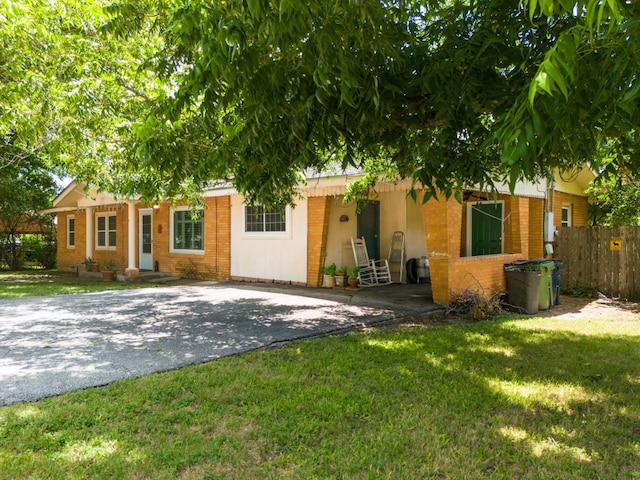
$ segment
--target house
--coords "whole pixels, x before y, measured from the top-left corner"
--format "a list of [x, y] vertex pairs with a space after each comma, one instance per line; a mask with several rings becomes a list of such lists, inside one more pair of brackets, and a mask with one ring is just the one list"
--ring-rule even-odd
[[95, 192], [87, 195], [83, 184], [72, 183], [54, 200], [53, 209], [58, 215], [58, 269], [75, 269], [89, 256], [99, 263], [113, 260], [127, 276], [136, 276], [141, 271], [159, 271], [181, 276], [225, 280], [277, 282], [318, 287], [321, 281], [320, 268], [326, 264], [354, 266], [350, 237], [365, 236], [370, 257], [386, 258], [393, 233], [400, 230], [405, 236], [405, 259], [427, 257], [429, 261], [433, 298], [436, 303], [448, 304], [451, 293], [467, 288], [505, 290], [504, 264], [520, 259], [541, 258], [545, 253], [545, 230], [547, 243], [553, 245], [553, 227], [586, 226], [588, 202], [584, 192], [593, 175], [587, 168], [570, 178], [559, 174], [548, 185], [520, 182], [512, 196], [506, 186], [499, 187], [497, 197], [470, 190], [462, 193], [462, 203], [454, 199], [432, 199], [424, 204], [409, 199], [410, 180], [378, 183], [376, 198], [358, 213], [355, 204], [342, 203], [347, 184], [357, 178], [357, 173], [344, 173], [310, 179], [300, 190], [301, 197], [295, 206], [279, 211], [244, 204], [243, 197], [231, 188], [210, 188], [204, 194], [204, 208], [192, 213], [187, 205], [173, 207], [169, 202], [146, 206], [135, 199], [119, 200], [108, 194]]

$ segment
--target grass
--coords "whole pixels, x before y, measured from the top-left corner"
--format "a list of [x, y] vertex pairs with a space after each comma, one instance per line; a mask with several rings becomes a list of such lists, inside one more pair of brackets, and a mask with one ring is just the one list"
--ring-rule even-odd
[[451, 479], [631, 479], [640, 477], [640, 326], [637, 319], [606, 318], [573, 320], [509, 317], [500, 321], [440, 327], [406, 326], [303, 341], [170, 372], [117, 382], [102, 388], [75, 392], [29, 404], [14, 404], [0, 409], [0, 478], [48, 478], [261, 479], [266, 478]]
[[106, 282], [99, 280], [78, 278], [74, 273], [64, 273], [53, 270], [37, 270], [36, 269], [18, 272], [0, 271], [0, 299], [48, 295], [72, 294], [110, 290], [119, 290], [154, 286], [154, 284], [142, 283]]

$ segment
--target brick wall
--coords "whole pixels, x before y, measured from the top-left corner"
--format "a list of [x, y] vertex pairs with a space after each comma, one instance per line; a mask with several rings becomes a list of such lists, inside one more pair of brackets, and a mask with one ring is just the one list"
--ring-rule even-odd
[[583, 226], [587, 226], [588, 222], [588, 199], [585, 197], [556, 191], [554, 194], [554, 224], [558, 229], [562, 228], [561, 224], [562, 216], [562, 207], [566, 205], [571, 205], [571, 226], [578, 227]]
[[[58, 226], [57, 267], [61, 270], [75, 270], [75, 263], [80, 261], [80, 270], [85, 267], [81, 264], [89, 256], [100, 265], [110, 260], [114, 262], [119, 269], [124, 269], [126, 265], [127, 241], [127, 210], [125, 205], [118, 205], [108, 208], [95, 208], [92, 212], [94, 220], [93, 226], [94, 230], [93, 252], [86, 252], [86, 210], [82, 209], [71, 213], [65, 212], [58, 214]], [[95, 236], [96, 220], [96, 215], [105, 213], [116, 214], [116, 249], [98, 249]], [[73, 215], [75, 219], [75, 248], [71, 249], [67, 248], [67, 219], [69, 215]]]
[[[62, 212], [57, 215], [57, 268], [62, 271], [75, 271], [77, 261], [80, 265], [80, 269], [84, 267], [80, 264], [86, 259], [85, 250], [85, 224], [86, 222], [84, 210], [77, 212]], [[75, 248], [71, 249], [67, 248], [67, 218], [72, 215], [75, 219]]]
[[521, 253], [527, 256], [529, 249], [529, 204], [527, 198], [507, 195], [501, 195], [499, 199], [504, 202], [504, 210], [503, 214], [505, 219], [503, 227], [503, 253], [510, 254]]
[[523, 240], [530, 236], [530, 219], [527, 199], [506, 197], [499, 198], [505, 201], [505, 213], [510, 215], [510, 223], [505, 226], [505, 250], [520, 250], [505, 254], [468, 257], [463, 256], [465, 230], [464, 223], [466, 205], [451, 199], [430, 200], [422, 208], [423, 223], [428, 250], [433, 297], [435, 303], [448, 304], [452, 293], [460, 292], [466, 289], [478, 291], [487, 295], [506, 290], [506, 277], [503, 264], [526, 258], [522, 252], [529, 248]]
[[307, 285], [313, 287], [319, 287], [321, 283], [320, 269], [323, 265], [326, 253], [331, 197], [309, 197], [307, 201], [308, 217], [307, 264]]
[[[170, 253], [170, 224], [171, 204], [163, 203], [153, 210], [153, 261], [158, 263], [160, 271], [184, 277], [186, 273], [197, 278], [223, 281], [230, 279], [230, 241], [231, 235], [230, 196], [205, 198], [204, 223], [205, 247], [203, 254]], [[107, 208], [97, 208], [91, 213], [94, 217], [94, 230], [96, 225], [95, 216], [101, 213], [116, 213], [116, 249], [98, 249], [94, 231], [94, 251], [87, 256], [85, 251], [86, 241], [86, 210], [74, 211], [76, 233], [74, 249], [68, 249], [66, 241], [67, 229], [67, 216], [71, 213], [59, 213], [58, 218], [58, 268], [62, 270], [75, 269], [75, 263], [84, 261], [89, 255], [101, 265], [109, 260], [113, 261], [121, 272], [128, 266], [128, 210], [125, 204]], [[139, 265], [139, 210], [146, 207], [138, 204], [135, 213], [135, 266]]]
[[[126, 205], [121, 204], [110, 208], [95, 208], [93, 211], [94, 222], [93, 220], [94, 233], [93, 246], [94, 250], [92, 256], [93, 260], [102, 265], [108, 261], [113, 261], [120, 272], [124, 271], [127, 265], [127, 251], [128, 211]], [[110, 249], [98, 248], [95, 232], [97, 221], [96, 216], [99, 214], [116, 214], [116, 245], [115, 250]], [[86, 221], [86, 215], [84, 211], [82, 213]], [[76, 248], [78, 248], [77, 240], [76, 242]]]
[[[153, 260], [158, 262], [159, 270], [178, 276], [225, 281], [230, 278], [231, 253], [231, 211], [230, 196], [205, 198], [206, 209], [204, 211], [204, 228], [205, 246], [203, 254], [171, 253], [171, 244], [170, 217], [173, 212], [169, 203], [160, 204], [153, 212]], [[136, 257], [139, 250], [136, 246]]]
[[529, 198], [529, 251], [528, 258], [533, 259], [544, 258], [544, 238], [543, 234], [544, 224], [544, 199], [536, 198]]
[[441, 196], [438, 200], [432, 199], [423, 205], [422, 210], [423, 225], [425, 229], [425, 236], [427, 247], [428, 255], [439, 255], [460, 256], [463, 245], [463, 210], [464, 206], [453, 198], [445, 199]]
[[506, 291], [506, 276], [503, 265], [526, 258], [521, 254], [503, 254], [499, 255], [490, 255], [456, 258], [450, 258], [448, 268], [448, 279], [449, 287], [447, 291], [438, 291], [438, 300], [434, 291], [434, 303], [448, 304], [452, 293], [460, 292], [464, 290], [471, 290], [481, 293], [486, 296], [490, 296], [496, 293]]

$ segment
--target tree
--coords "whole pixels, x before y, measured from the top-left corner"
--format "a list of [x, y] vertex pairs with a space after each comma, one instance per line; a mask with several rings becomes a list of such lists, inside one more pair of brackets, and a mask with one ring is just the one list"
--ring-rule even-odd
[[639, 121], [637, 72], [639, 63], [638, 6], [632, 2], [600, 1], [574, 2], [530, 1], [527, 9], [516, 0], [467, 1], [303, 1], [232, 0], [224, 3], [181, 2], [144, 9], [160, 19], [156, 24], [165, 48], [154, 58], [154, 69], [171, 87], [170, 93], [161, 97], [136, 129], [136, 156], [141, 163], [172, 170], [174, 181], [194, 180], [198, 185], [212, 179], [229, 179], [251, 200], [271, 202], [290, 200], [304, 170], [321, 169], [333, 160], [367, 169], [369, 182], [384, 172], [414, 179], [417, 185], [449, 193], [471, 184], [491, 185], [493, 181], [546, 178], [555, 167], [568, 169], [591, 160], [601, 141], [634, 134]]
[[20, 256], [18, 250], [18, 238], [26, 226], [37, 224], [52, 224], [52, 215], [41, 215], [39, 211], [50, 206], [57, 191], [57, 186], [54, 179], [42, 160], [15, 147], [12, 143], [13, 139], [6, 137], [0, 137], [0, 244], [3, 250], [3, 254], [11, 270], [16, 270], [20, 268]]
[[640, 203], [640, 183], [635, 172], [616, 173], [600, 179], [589, 187], [588, 192], [591, 199], [589, 223], [594, 226], [640, 226], [640, 211], [638, 207]]
[[[43, 0], [23, 1], [32, 7], [30, 20], [13, 20], [33, 26], [43, 16], [49, 47], [66, 61], [68, 76], [56, 74], [58, 62], [39, 54], [28, 27], [20, 39], [46, 68], [41, 81], [56, 93], [79, 82], [83, 84], [43, 117], [44, 140], [55, 136], [56, 152], [76, 174], [120, 194], [141, 193], [146, 198], [198, 190], [213, 181], [231, 181], [249, 200], [273, 204], [291, 202], [304, 172], [336, 163], [360, 167], [368, 173], [357, 191], [364, 194], [381, 174], [414, 179], [416, 186], [450, 195], [469, 185], [491, 186], [495, 180], [544, 179], [555, 167], [566, 169], [592, 160], [599, 145], [611, 145], [613, 158], [625, 142], [635, 145], [636, 127], [640, 123], [638, 68], [640, 58], [639, 5], [613, 0], [550, 0], [422, 1], [383, 2], [379, 0], [230, 0], [222, 2], [127, 0], [107, 6], [105, 11], [70, 0], [55, 3], [70, 8], [64, 22], [57, 22], [56, 9]], [[639, 155], [627, 155], [619, 160], [625, 170], [640, 167]], [[36, 68], [31, 64], [16, 74], [22, 79]], [[80, 40], [82, 48], [75, 52], [72, 45]], [[54, 122], [63, 113], [66, 122]]]
[[[66, 0], [22, 0], [11, 2], [0, 2], [0, 135], [10, 136], [14, 147], [36, 156], [57, 173], [85, 180], [104, 189], [110, 189], [113, 179], [119, 175], [122, 163], [129, 164], [123, 153], [133, 125], [154, 95], [154, 75], [144, 69], [143, 61], [151, 55], [155, 37], [146, 35], [144, 27], [137, 35], [132, 33], [125, 39], [108, 34], [104, 29], [106, 18], [101, 1]], [[140, 178], [152, 173], [138, 167]], [[121, 174], [131, 182], [133, 178], [129, 171]]]

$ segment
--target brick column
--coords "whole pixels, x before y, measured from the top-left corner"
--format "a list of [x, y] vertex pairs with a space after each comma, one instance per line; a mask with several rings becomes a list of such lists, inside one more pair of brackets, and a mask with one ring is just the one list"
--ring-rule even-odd
[[528, 257], [529, 249], [529, 199], [515, 196], [511, 196], [505, 203], [507, 206], [506, 212], [508, 216], [505, 222], [504, 231], [505, 238], [504, 239], [504, 253], [521, 253]]
[[307, 199], [308, 211], [307, 269], [307, 286], [318, 287], [321, 285], [320, 269], [323, 264], [326, 254], [327, 238], [331, 200], [331, 197], [310, 197]]
[[460, 258], [461, 254], [463, 225], [462, 224], [464, 205], [458, 202], [453, 198], [445, 199], [440, 196], [439, 200], [432, 199], [422, 206], [422, 215], [429, 261], [433, 298], [435, 303], [445, 304], [449, 303], [450, 281], [450, 268], [451, 260]]

